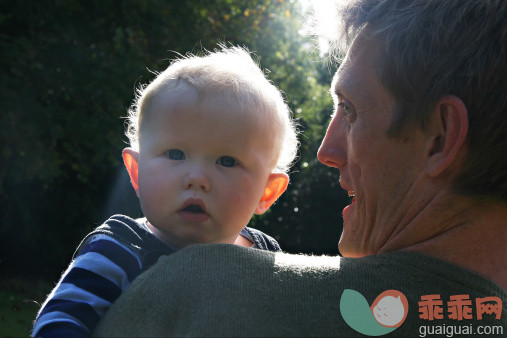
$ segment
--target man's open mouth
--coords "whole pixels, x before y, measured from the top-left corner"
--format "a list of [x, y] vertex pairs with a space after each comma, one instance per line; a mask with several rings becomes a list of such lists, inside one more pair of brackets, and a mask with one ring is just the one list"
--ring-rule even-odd
[[348, 196], [351, 197], [351, 203], [355, 203], [355, 192], [353, 191], [348, 191]]

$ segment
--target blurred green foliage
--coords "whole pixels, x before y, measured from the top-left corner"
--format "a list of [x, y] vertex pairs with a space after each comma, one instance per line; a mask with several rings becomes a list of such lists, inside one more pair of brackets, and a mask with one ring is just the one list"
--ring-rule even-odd
[[123, 118], [133, 99], [135, 86], [153, 79], [153, 71], [161, 71], [179, 54], [215, 49], [220, 41], [245, 46], [255, 53], [270, 79], [282, 90], [301, 127], [301, 147], [298, 161], [292, 170], [290, 188], [267, 214], [252, 220], [252, 225], [276, 237], [286, 251], [335, 254], [341, 227], [340, 209], [347, 197], [339, 190], [337, 172], [317, 163], [316, 153], [332, 111], [332, 101], [327, 91], [333, 71], [319, 59], [318, 52], [301, 33], [301, 9], [298, 2], [283, 0], [246, 1], [218, 0], [177, 1], [171, 0], [80, 1], [76, 0], [5, 1], [0, 0], [1, 89], [0, 138], [1, 155], [0, 176], [0, 271], [56, 277], [65, 268], [81, 238], [113, 212], [122, 212], [134, 217], [139, 216], [139, 205], [122, 168], [121, 151], [125, 144]]
[[46, 296], [51, 290], [53, 284], [40, 280], [35, 280], [31, 278], [13, 278], [5, 276], [0, 276], [0, 337], [28, 337], [33, 327], [33, 322], [40, 307], [44, 301]]

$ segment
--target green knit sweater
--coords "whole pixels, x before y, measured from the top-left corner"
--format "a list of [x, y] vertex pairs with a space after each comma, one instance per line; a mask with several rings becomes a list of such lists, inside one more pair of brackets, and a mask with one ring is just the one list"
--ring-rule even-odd
[[[393, 289], [402, 292], [408, 300], [408, 315], [400, 328], [375, 331], [379, 334], [408, 337], [444, 331], [442, 337], [451, 330], [473, 330], [474, 335], [483, 326], [500, 327], [507, 335], [507, 292], [495, 283], [463, 268], [429, 256], [411, 252], [396, 252], [354, 259], [337, 257], [294, 255], [270, 252], [224, 244], [190, 246], [170, 256], [161, 257], [156, 265], [138, 277], [103, 317], [93, 335], [102, 336], [363, 336], [347, 324], [343, 317], [356, 319], [361, 323], [362, 318], [372, 316], [368, 308], [379, 294], [386, 290]], [[428, 320], [419, 318], [423, 308], [418, 305], [423, 295], [440, 295], [443, 319]], [[455, 320], [449, 317], [451, 307], [448, 303], [453, 295], [469, 295], [471, 304], [464, 312], [471, 311], [472, 319]], [[495, 320], [495, 313], [482, 314], [482, 320], [477, 320], [476, 298], [500, 297], [503, 302], [501, 318]], [[340, 300], [346, 293], [349, 297], [340, 310]]]

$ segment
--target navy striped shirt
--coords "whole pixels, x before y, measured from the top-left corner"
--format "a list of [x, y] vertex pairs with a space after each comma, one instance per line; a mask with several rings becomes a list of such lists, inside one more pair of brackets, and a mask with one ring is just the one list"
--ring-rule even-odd
[[[154, 264], [160, 256], [170, 254], [176, 251], [155, 237], [144, 225], [145, 219], [135, 220], [129, 217], [121, 215], [115, 215], [85, 237], [76, 251], [75, 257], [61, 278], [40, 309], [35, 322], [32, 336], [43, 337], [72, 337], [90, 336], [99, 320], [113, 303], [139, 274]], [[272, 238], [255, 229], [245, 228], [240, 234], [253, 242], [256, 248], [273, 251], [281, 251], [278, 243]]]

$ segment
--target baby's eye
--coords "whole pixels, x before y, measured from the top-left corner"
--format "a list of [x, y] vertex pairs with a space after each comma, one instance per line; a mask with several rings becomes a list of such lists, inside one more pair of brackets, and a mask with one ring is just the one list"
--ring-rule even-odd
[[218, 164], [225, 167], [233, 167], [237, 165], [237, 161], [232, 157], [228, 156], [222, 156], [217, 160], [217, 164]]
[[166, 152], [166, 155], [169, 159], [174, 160], [181, 160], [185, 159], [185, 155], [184, 155], [183, 151], [182, 151], [178, 149], [171, 149]]

